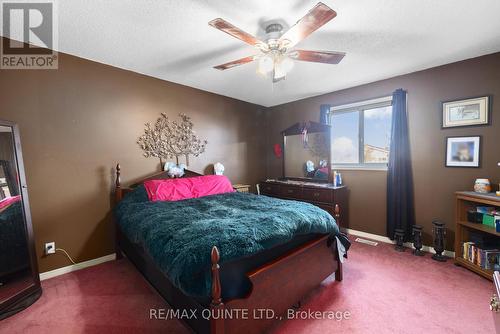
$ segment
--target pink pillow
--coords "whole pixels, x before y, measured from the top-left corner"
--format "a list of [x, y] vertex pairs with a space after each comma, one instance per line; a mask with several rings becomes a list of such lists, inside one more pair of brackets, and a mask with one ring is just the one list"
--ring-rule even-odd
[[16, 202], [20, 201], [21, 197], [19, 194], [18, 196], [8, 197], [0, 201], [0, 210], [1, 210], [7, 207]]
[[176, 201], [206, 196], [231, 192], [235, 192], [228, 178], [221, 175], [209, 175], [197, 177], [185, 178], [146, 181], [144, 184], [150, 201]]

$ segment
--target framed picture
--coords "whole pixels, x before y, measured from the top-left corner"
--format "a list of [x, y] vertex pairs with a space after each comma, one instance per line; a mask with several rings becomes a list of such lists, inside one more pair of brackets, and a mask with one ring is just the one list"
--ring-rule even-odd
[[476, 168], [480, 166], [480, 136], [474, 136], [470, 137], [446, 137], [446, 167], [474, 167]]
[[443, 116], [442, 120], [442, 128], [467, 126], [488, 125], [489, 123], [489, 112], [491, 100], [490, 96], [479, 97], [456, 101], [442, 102], [442, 109]]

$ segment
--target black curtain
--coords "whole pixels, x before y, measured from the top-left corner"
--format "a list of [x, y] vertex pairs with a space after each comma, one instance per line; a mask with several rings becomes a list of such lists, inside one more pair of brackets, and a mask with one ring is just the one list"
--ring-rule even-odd
[[406, 93], [403, 89], [398, 89], [393, 94], [392, 128], [388, 169], [387, 190], [387, 235], [390, 239], [394, 239], [394, 235], [395, 229], [403, 229], [405, 232], [405, 241], [411, 240], [411, 233], [412, 227], [415, 223], [413, 185], [410, 150], [408, 128]]
[[0, 168], [3, 170], [9, 190], [11, 196], [15, 196], [19, 194], [19, 189], [17, 180], [15, 175], [12, 170], [10, 162], [5, 160], [0, 160]]
[[325, 104], [320, 106], [320, 123], [323, 124], [328, 124], [330, 123], [329, 119], [329, 115], [331, 107], [331, 105], [329, 104]]

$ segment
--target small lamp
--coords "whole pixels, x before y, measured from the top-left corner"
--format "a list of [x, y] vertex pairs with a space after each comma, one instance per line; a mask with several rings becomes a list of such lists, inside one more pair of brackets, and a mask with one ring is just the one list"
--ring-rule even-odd
[[216, 163], [215, 163], [213, 167], [214, 169], [214, 174], [217, 175], [223, 175], [225, 168], [222, 164], [223, 163], [218, 162]]

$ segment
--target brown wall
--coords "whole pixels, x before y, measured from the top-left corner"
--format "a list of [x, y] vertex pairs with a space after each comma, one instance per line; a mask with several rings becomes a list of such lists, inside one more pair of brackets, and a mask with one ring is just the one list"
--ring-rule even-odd
[[[408, 91], [409, 126], [415, 188], [415, 202], [417, 223], [423, 225], [426, 236], [424, 242], [430, 245], [432, 220], [439, 219], [447, 223], [451, 233], [448, 234], [448, 249], [452, 249], [454, 214], [453, 192], [459, 190], [470, 190], [475, 179], [479, 177], [489, 178], [497, 184], [500, 180], [500, 168], [496, 165], [500, 158], [500, 67], [500, 53], [490, 55], [385, 80], [270, 108], [267, 114], [268, 133], [267, 146], [267, 173], [270, 178], [280, 175], [281, 168], [280, 161], [275, 158], [272, 151], [272, 144], [281, 142], [280, 131], [299, 121], [311, 120], [318, 121], [321, 104], [339, 105], [389, 95], [397, 88], [402, 88]], [[350, 189], [350, 228], [380, 235], [386, 235], [386, 171], [343, 171], [343, 179]], [[441, 101], [457, 99], [488, 94], [494, 95], [491, 126], [446, 129], [441, 129]], [[446, 136], [468, 136], [471, 135], [482, 135], [481, 168], [445, 168], [444, 163]]]
[[[279, 132], [298, 121], [318, 119], [320, 104], [329, 103], [337, 105], [386, 95], [400, 87], [408, 90], [411, 140], [414, 167], [417, 219], [429, 235], [432, 219], [443, 219], [453, 230], [453, 191], [470, 188], [475, 177], [488, 177], [495, 182], [499, 182], [499, 168], [495, 165], [500, 158], [499, 103], [494, 103], [493, 126], [440, 130], [440, 101], [484, 94], [500, 95], [500, 53], [382, 81], [275, 107], [269, 109], [74, 57], [60, 54], [59, 69], [46, 71], [0, 71], [0, 118], [17, 122], [20, 127], [40, 270], [45, 271], [68, 265], [68, 260], [60, 253], [46, 258], [42, 257], [43, 242], [56, 241], [56, 246], [64, 248], [79, 262], [112, 253], [113, 241], [110, 214], [114, 164], [119, 161], [122, 165], [124, 182], [130, 181], [157, 170], [158, 160], [144, 158], [136, 143], [145, 123], [154, 121], [162, 111], [173, 117], [182, 111], [192, 117], [198, 134], [209, 141], [206, 152], [197, 158], [192, 158], [190, 168], [196, 171], [205, 171], [212, 162], [221, 161], [226, 167], [226, 173], [233, 182], [255, 183], [266, 175], [265, 162], [267, 162], [267, 176], [279, 176], [281, 163], [272, 155], [272, 144], [280, 141]], [[344, 171], [343, 176], [350, 189], [350, 228], [381, 235], [385, 234], [385, 207], [386, 173], [379, 171]], [[483, 135], [482, 169], [452, 169], [443, 167], [445, 135]], [[262, 152], [267, 152], [266, 161], [262, 160]], [[267, 135], [262, 137], [263, 128]]]
[[136, 142], [146, 122], [154, 122], [162, 111], [173, 117], [182, 112], [192, 117], [198, 134], [209, 141], [206, 152], [197, 158], [191, 157], [190, 169], [201, 172], [209, 165], [218, 161], [222, 162], [231, 181], [254, 184], [265, 176], [261, 154], [265, 143], [261, 133], [264, 108], [254, 105], [74, 57], [60, 54], [59, 70], [35, 71], [9, 70], [0, 71], [0, 118], [17, 122], [20, 128], [40, 271], [42, 272], [70, 264], [63, 254], [58, 254], [44, 258], [42, 252], [44, 242], [55, 241], [57, 247], [63, 247], [79, 262], [113, 253], [113, 242], [110, 218], [110, 196], [114, 180], [113, 168], [117, 162], [121, 162], [124, 182], [158, 171], [159, 160], [144, 158]]

